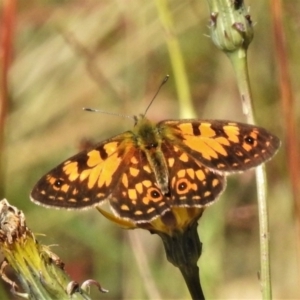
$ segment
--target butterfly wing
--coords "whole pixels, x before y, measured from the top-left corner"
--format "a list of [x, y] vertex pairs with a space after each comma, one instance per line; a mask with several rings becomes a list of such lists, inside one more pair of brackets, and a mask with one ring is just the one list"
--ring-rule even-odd
[[72, 209], [77, 209], [97, 205], [109, 197], [119, 179], [125, 167], [123, 158], [133, 146], [132, 135], [129, 131], [98, 144], [92, 149], [81, 152], [62, 163], [42, 177], [36, 184], [31, 193], [31, 199], [35, 203], [50, 207], [62, 207]]
[[174, 121], [173, 120], [160, 122], [158, 125], [161, 131], [168, 141], [172, 143], [208, 168], [217, 172], [225, 173], [243, 171], [256, 166], [270, 159], [276, 152], [280, 145], [280, 140], [275, 136], [263, 128], [253, 125], [229, 121], [209, 120], [186, 120]]
[[[135, 132], [129, 131], [98, 144], [93, 149], [81, 152], [61, 164], [40, 179], [31, 193], [31, 199], [38, 204], [49, 206], [78, 209], [98, 205], [108, 198], [112, 208], [119, 217], [131, 220], [135, 222], [147, 222], [162, 215], [173, 207], [201, 207], [209, 205], [221, 193], [225, 186], [225, 173], [245, 170], [256, 166], [272, 157], [280, 145], [279, 139], [264, 129], [256, 126], [226, 121], [200, 121], [196, 120], [162, 121], [155, 126], [145, 121], [138, 126]], [[162, 193], [159, 187], [156, 168], [159, 164], [162, 168], [167, 168], [168, 176], [166, 184], [169, 186], [168, 193]], [[159, 162], [152, 161], [151, 167], [144, 151], [162, 151], [159, 156], [152, 155], [154, 160], [163, 155], [165, 162], [165, 167]], [[151, 137], [148, 145], [149, 136]]]
[[209, 205], [223, 190], [225, 186], [225, 178], [221, 175], [211, 171], [177, 148], [172, 145], [167, 143], [163, 143], [160, 150], [162, 151], [165, 157], [169, 175], [169, 194], [163, 194], [159, 188], [153, 171], [150, 166], [144, 153], [138, 149], [133, 149], [128, 157], [124, 157], [127, 166], [110, 198], [110, 203], [113, 210], [120, 218], [130, 220], [137, 223], [148, 222], [157, 217], [161, 216], [174, 207], [182, 206], [187, 207], [203, 207]]
[[169, 199], [162, 193], [158, 186], [156, 178], [154, 173], [150, 166], [145, 153], [138, 148], [131, 148], [130, 152], [124, 159], [124, 163], [127, 167], [121, 175], [117, 184], [109, 200], [112, 210], [121, 218], [130, 220], [136, 222], [146, 222], [162, 214], [170, 209]]
[[218, 198], [219, 194], [223, 191], [226, 185], [226, 177], [220, 174], [212, 171], [197, 161], [191, 156], [170, 143], [166, 142], [161, 147], [166, 158], [169, 171], [170, 185], [170, 192], [171, 204], [172, 206], [195, 207], [201, 207], [209, 205]]

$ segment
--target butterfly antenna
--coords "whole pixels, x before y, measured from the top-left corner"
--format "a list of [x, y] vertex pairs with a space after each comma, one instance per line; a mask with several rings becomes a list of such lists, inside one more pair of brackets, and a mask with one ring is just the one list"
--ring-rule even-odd
[[144, 117], [152, 104], [154, 100], [158, 94], [163, 85], [168, 81], [169, 77], [169, 75], [166, 75], [165, 77], [158, 88], [157, 91], [154, 96], [150, 102], [143, 115]]
[[96, 109], [84, 107], [82, 109], [85, 111], [92, 112], [101, 113], [111, 115], [117, 116], [119, 117], [131, 119], [131, 120], [135, 118], [132, 116], [124, 115], [117, 113], [109, 112]]

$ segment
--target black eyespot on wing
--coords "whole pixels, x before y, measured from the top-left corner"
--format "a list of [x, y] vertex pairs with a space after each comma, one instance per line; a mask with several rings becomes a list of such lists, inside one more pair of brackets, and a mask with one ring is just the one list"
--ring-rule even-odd
[[63, 185], [64, 181], [63, 179], [56, 179], [55, 183], [54, 181], [54, 186], [58, 188], [59, 188]]
[[181, 182], [178, 186], [178, 190], [182, 191], [186, 190], [187, 186], [186, 182]]
[[251, 136], [246, 136], [244, 139], [245, 142], [249, 145], [254, 145], [255, 141]]
[[160, 198], [161, 197], [160, 193], [156, 190], [152, 190], [151, 193], [150, 192], [152, 198], [157, 199], [155, 198]]

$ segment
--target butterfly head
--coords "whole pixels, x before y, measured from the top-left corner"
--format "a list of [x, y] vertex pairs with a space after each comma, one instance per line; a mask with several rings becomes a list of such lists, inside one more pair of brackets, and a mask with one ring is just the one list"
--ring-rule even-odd
[[135, 125], [133, 129], [133, 133], [135, 137], [136, 142], [140, 148], [149, 150], [157, 147], [159, 143], [160, 139], [159, 134], [158, 136], [157, 126], [156, 124], [152, 122], [143, 115], [138, 115], [140, 116], [135, 116]]
[[143, 114], [138, 114], [140, 115], [135, 115], [133, 116], [134, 122], [134, 127], [138, 126], [140, 124], [143, 119], [145, 119], [145, 115]]

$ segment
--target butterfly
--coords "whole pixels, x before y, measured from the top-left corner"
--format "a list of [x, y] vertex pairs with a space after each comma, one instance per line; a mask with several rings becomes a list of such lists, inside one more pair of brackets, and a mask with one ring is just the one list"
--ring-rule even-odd
[[261, 127], [231, 121], [215, 120], [165, 120], [156, 124], [147, 119], [143, 114], [135, 118], [134, 129], [115, 136], [79, 153], [60, 164], [41, 178], [31, 192], [31, 198], [33, 202], [49, 207], [73, 209], [82, 209], [97, 206], [107, 200], [113, 211], [118, 217], [138, 223], [148, 222], [166, 213], [174, 207], [205, 207], [214, 202], [225, 188], [227, 175], [232, 173], [241, 172], [257, 166], [269, 160], [276, 152], [280, 145], [280, 141], [277, 137]]

